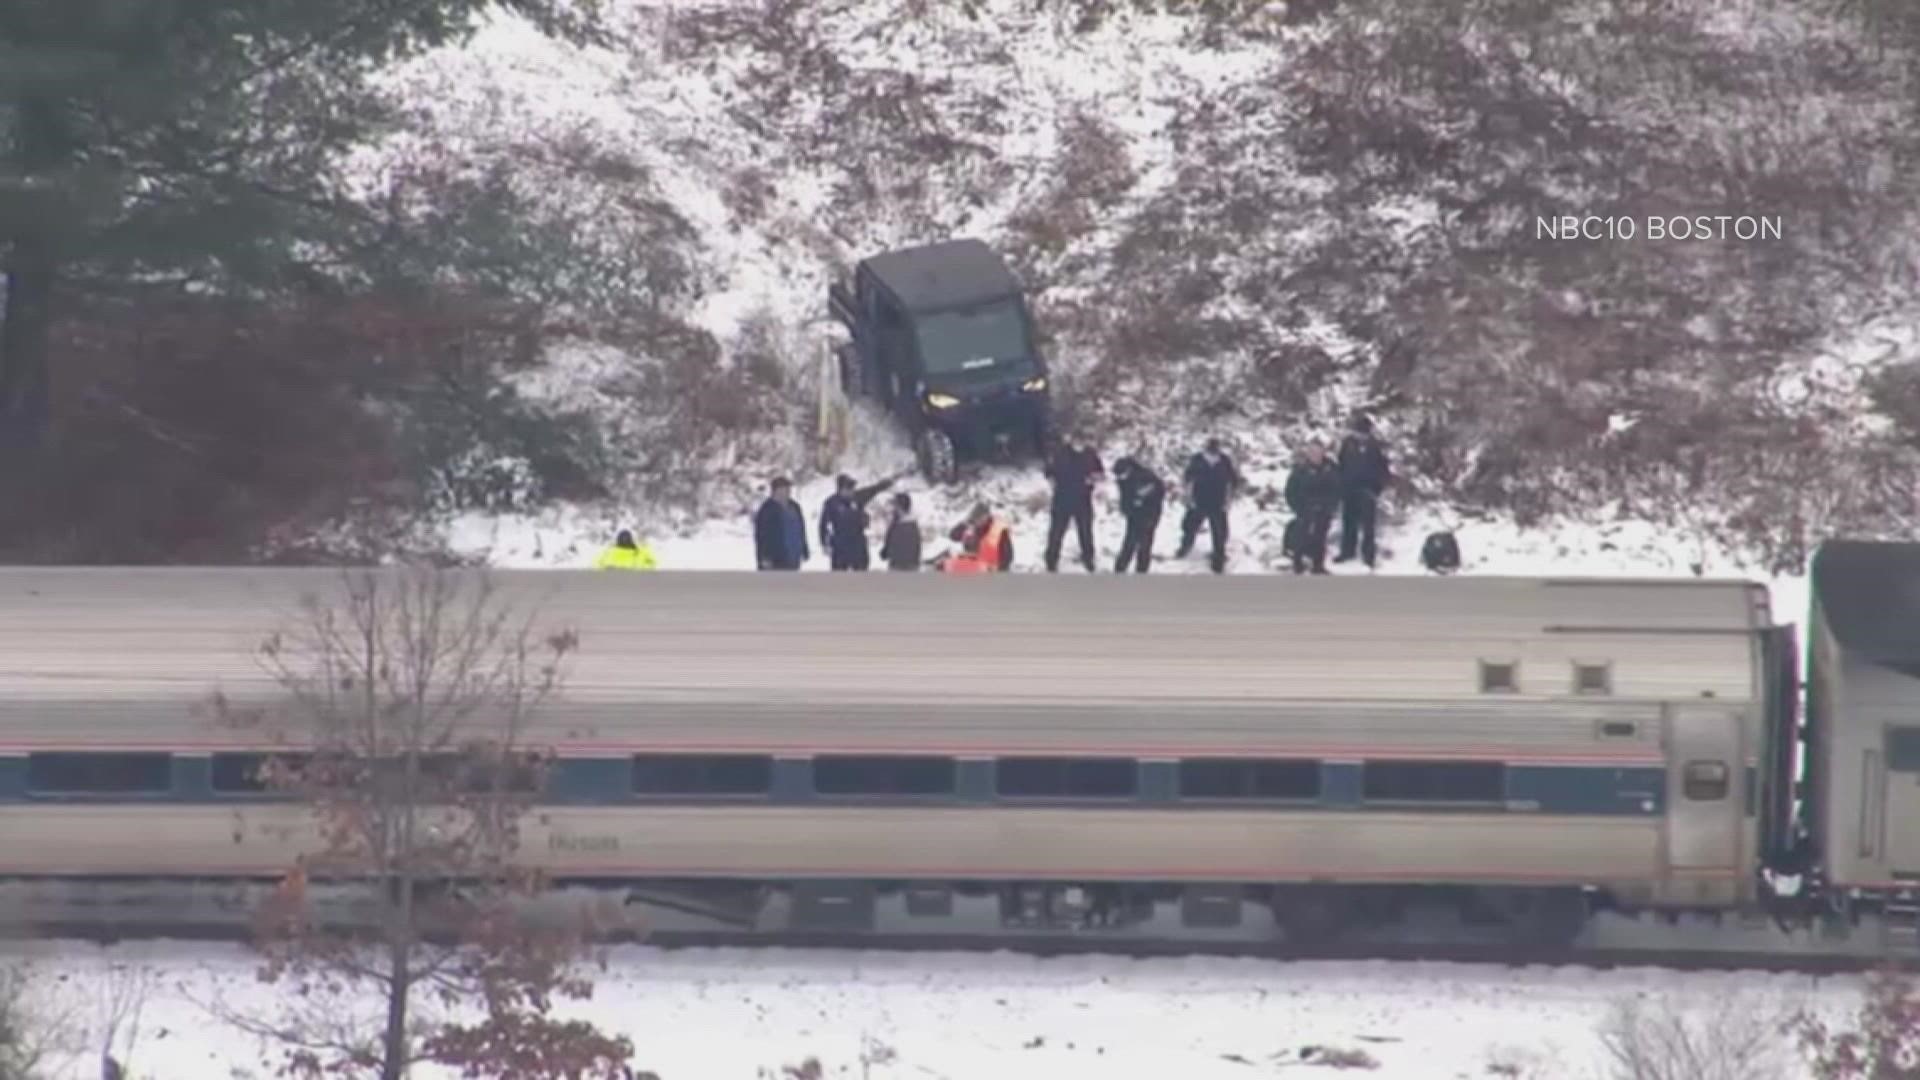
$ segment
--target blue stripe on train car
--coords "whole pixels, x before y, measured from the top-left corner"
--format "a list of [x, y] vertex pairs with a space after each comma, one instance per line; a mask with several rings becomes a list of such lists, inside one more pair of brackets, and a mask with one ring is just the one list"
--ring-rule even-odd
[[[1507, 806], [1514, 811], [1571, 815], [1656, 815], [1664, 813], [1666, 772], [1663, 768], [1566, 765], [1513, 765], [1505, 770], [1504, 789]], [[124, 795], [30, 795], [27, 789], [28, 768], [26, 755], [0, 755], [0, 802], [40, 801], [233, 803], [272, 799], [271, 795], [214, 793], [210, 760], [202, 756], [175, 755], [170, 767], [171, 791]], [[554, 763], [543, 802], [560, 805], [634, 806], [631, 758], [565, 758]], [[1283, 804], [1288, 810], [1390, 808], [1401, 811], [1425, 805], [1439, 811], [1454, 805], [1445, 801], [1372, 803], [1364, 797], [1363, 768], [1356, 763], [1323, 763], [1318, 801]], [[1139, 795], [1122, 803], [1166, 809], [1250, 808], [1274, 803], [1230, 800], [1198, 802], [1179, 799], [1177, 766], [1162, 762], [1142, 762]], [[839, 799], [814, 793], [809, 760], [777, 757], [772, 766], [772, 790], [760, 800], [772, 804], [869, 803], [866, 799]], [[995, 805], [993, 762], [967, 760], [956, 764], [956, 794], [926, 801], [978, 805]], [[688, 802], [705, 803], [710, 799], [692, 798]]]
[[1657, 815], [1664, 812], [1666, 772], [1663, 768], [1595, 766], [1510, 766], [1506, 772], [1506, 792], [1509, 803], [1527, 804], [1527, 808], [1542, 813], [1574, 815]]

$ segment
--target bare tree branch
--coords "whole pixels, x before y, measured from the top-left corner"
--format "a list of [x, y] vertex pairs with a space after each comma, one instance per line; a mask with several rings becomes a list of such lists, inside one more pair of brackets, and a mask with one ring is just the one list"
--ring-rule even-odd
[[1629, 999], [1618, 1002], [1600, 1037], [1611, 1064], [1611, 1080], [1778, 1080], [1784, 1076], [1784, 1048], [1778, 1020], [1734, 997], [1721, 997], [1703, 1013], [1693, 1015], [1670, 999]]
[[[615, 1077], [633, 1051], [628, 1041], [550, 1014], [557, 1000], [588, 997], [592, 984], [579, 975], [584, 929], [534, 930], [517, 905], [542, 889], [542, 878], [517, 860], [521, 818], [538, 797], [552, 753], [524, 745], [533, 715], [560, 690], [563, 664], [578, 642], [570, 630], [540, 635], [534, 614], [515, 612], [486, 575], [426, 568], [349, 572], [336, 596], [303, 596], [295, 621], [262, 643], [259, 662], [283, 693], [279, 709], [265, 716], [215, 696], [215, 711], [237, 727], [271, 730], [290, 753], [270, 755], [261, 768], [266, 787], [303, 803], [318, 829], [318, 846], [302, 853], [260, 918], [261, 978], [296, 990], [294, 1012], [275, 1020], [235, 1018], [241, 1028], [276, 1041], [284, 1050], [280, 1075], [297, 1078], [351, 1075], [397, 1080], [412, 1062], [436, 1062], [473, 1077]], [[322, 925], [308, 896], [313, 877], [364, 885], [372, 915], [351, 926]], [[352, 1005], [368, 998], [382, 1005], [377, 1018]]]

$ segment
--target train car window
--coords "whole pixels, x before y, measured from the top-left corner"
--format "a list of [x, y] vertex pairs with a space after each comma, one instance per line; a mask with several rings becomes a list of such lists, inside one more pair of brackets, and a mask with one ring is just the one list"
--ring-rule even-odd
[[1887, 733], [1887, 766], [1890, 771], [1910, 773], [1920, 772], [1920, 727], [1891, 727]]
[[1187, 799], [1316, 799], [1320, 796], [1321, 778], [1320, 762], [1314, 760], [1288, 759], [1249, 760], [1243, 759], [1187, 759], [1179, 762], [1179, 797]]
[[633, 757], [632, 788], [637, 795], [764, 796], [772, 790], [773, 760], [769, 755], [655, 754], [640, 754]]
[[1484, 660], [1480, 662], [1479, 679], [1481, 691], [1487, 693], [1512, 693], [1518, 691], [1518, 664], [1514, 662], [1496, 662]]
[[[421, 756], [419, 771], [435, 785], [450, 787], [461, 793], [485, 793], [500, 785], [508, 792], [530, 793], [538, 789], [541, 778], [539, 758], [531, 754], [516, 754], [494, 760], [474, 754], [434, 753]], [[303, 752], [271, 754], [256, 752], [232, 752], [212, 754], [210, 786], [217, 794], [251, 794], [269, 791], [262, 771], [270, 756], [297, 773], [307, 769], [314, 755]], [[393, 782], [405, 777], [405, 759], [397, 757], [378, 760], [324, 754], [320, 774], [303, 778], [318, 786], [333, 787], [357, 785], [376, 777]]]
[[1390, 802], [1427, 802], [1496, 803], [1505, 801], [1505, 764], [1498, 762], [1438, 762], [1370, 761], [1364, 763], [1362, 771], [1362, 795], [1364, 800]]
[[1049, 758], [1003, 758], [996, 763], [996, 793], [1002, 797], [1025, 798], [1131, 798], [1138, 793], [1138, 762], [1128, 758]]
[[1726, 764], [1718, 761], [1688, 761], [1683, 768], [1683, 794], [1690, 801], [1717, 801], [1725, 798], [1729, 790], [1729, 770]]
[[268, 788], [262, 770], [270, 756], [292, 769], [299, 770], [309, 755], [295, 753], [270, 755], [256, 752], [228, 752], [212, 754], [210, 784], [213, 791], [220, 794], [246, 794], [267, 792]]
[[172, 755], [165, 753], [137, 752], [42, 752], [28, 755], [27, 787], [30, 792], [53, 794], [165, 794], [172, 789]]
[[1610, 664], [1604, 663], [1582, 663], [1576, 662], [1573, 666], [1573, 689], [1576, 694], [1591, 695], [1606, 695], [1612, 693]]
[[813, 760], [813, 783], [816, 794], [848, 796], [929, 796], [952, 795], [956, 788], [957, 767], [953, 758], [922, 756], [820, 756]]
[[[524, 752], [493, 756], [476, 751], [471, 753], [437, 753], [425, 756], [421, 763], [422, 771], [464, 793], [483, 793], [497, 790], [523, 794], [535, 792], [541, 784], [542, 774], [539, 754]], [[393, 759], [393, 764], [397, 767], [402, 759]]]

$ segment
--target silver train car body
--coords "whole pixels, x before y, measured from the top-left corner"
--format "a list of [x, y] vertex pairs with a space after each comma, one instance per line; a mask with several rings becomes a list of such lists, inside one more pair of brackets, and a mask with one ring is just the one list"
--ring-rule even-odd
[[1803, 796], [1808, 857], [1827, 913], [1844, 919], [1865, 910], [1883, 913], [1891, 940], [1908, 949], [1920, 949], [1920, 544], [1838, 541], [1822, 545], [1813, 562], [1806, 697], [1808, 754]]
[[[1658, 910], [1746, 908], [1761, 900], [1758, 869], [1790, 828], [1776, 776], [1792, 774], [1791, 640], [1773, 626], [1764, 588], [1743, 582], [1433, 578], [1128, 577], [494, 572], [509, 600], [581, 635], [563, 695], [542, 711], [527, 742], [555, 749], [561, 762], [525, 836], [525, 855], [567, 880], [744, 883], [921, 883], [937, 889], [1125, 886], [1169, 890], [1266, 890], [1310, 921], [1362, 897], [1447, 888], [1513, 915], [1552, 900]], [[264, 636], [293, 622], [302, 595], [338, 595], [338, 571], [229, 569], [0, 569], [0, 877], [270, 877], [289, 865], [309, 833], [299, 808], [218, 789], [238, 756], [270, 748], [213, 722], [202, 707], [214, 689], [243, 704], [277, 699], [254, 654]], [[745, 767], [749, 782], [698, 791], [700, 775]], [[89, 791], [81, 760], [100, 762], [116, 791]], [[147, 776], [133, 791], [121, 765]]]

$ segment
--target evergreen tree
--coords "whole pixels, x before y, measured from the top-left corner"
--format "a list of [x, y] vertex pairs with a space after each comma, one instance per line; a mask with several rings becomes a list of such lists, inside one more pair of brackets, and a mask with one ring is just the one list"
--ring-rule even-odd
[[344, 151], [368, 139], [393, 119], [372, 91], [370, 75], [399, 58], [463, 38], [491, 8], [517, 12], [550, 32], [585, 40], [596, 33], [594, 0], [18, 0], [0, 6], [0, 258], [5, 274], [5, 304], [0, 316], [0, 453], [38, 446], [51, 418], [50, 332], [64, 301], [90, 295], [162, 289], [253, 295], [325, 289], [351, 277], [355, 250], [365, 249], [370, 220], [339, 191], [333, 166]]

